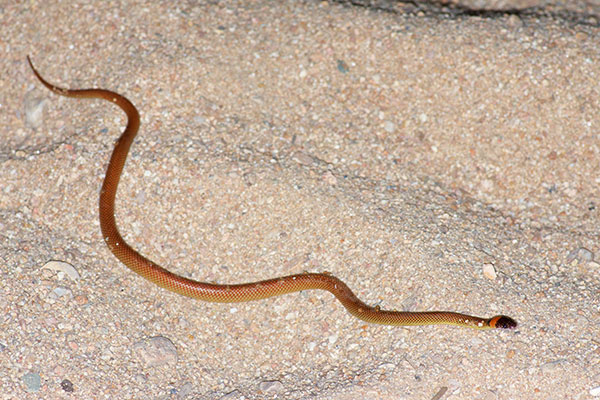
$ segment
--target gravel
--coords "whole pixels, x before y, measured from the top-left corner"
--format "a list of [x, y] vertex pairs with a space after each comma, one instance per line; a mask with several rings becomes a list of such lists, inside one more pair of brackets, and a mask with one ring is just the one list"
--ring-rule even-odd
[[[600, 196], [600, 39], [597, 25], [543, 14], [452, 17], [427, 13], [389, 13], [334, 3], [306, 1], [126, 2], [14, 2], [0, 7], [3, 94], [0, 105], [0, 305], [3, 312], [0, 333], [0, 392], [5, 399], [63, 398], [344, 399], [472, 398], [477, 399], [582, 398], [598, 396], [600, 355], [600, 267], [597, 261]], [[388, 327], [368, 325], [351, 317], [328, 293], [304, 292], [256, 302], [231, 305], [202, 303], [165, 291], [141, 279], [118, 262], [102, 242], [97, 215], [98, 191], [112, 146], [125, 122], [120, 111], [105, 102], [58, 98], [44, 90], [28, 69], [26, 54], [49, 81], [75, 88], [98, 86], [124, 93], [142, 112], [142, 129], [132, 148], [117, 198], [117, 220], [126, 239], [147, 256], [178, 274], [200, 280], [235, 283], [306, 271], [328, 271], [344, 280], [365, 302], [387, 308], [419, 310], [442, 309], [488, 316], [504, 313], [519, 321], [518, 331], [476, 331], [454, 327]]]

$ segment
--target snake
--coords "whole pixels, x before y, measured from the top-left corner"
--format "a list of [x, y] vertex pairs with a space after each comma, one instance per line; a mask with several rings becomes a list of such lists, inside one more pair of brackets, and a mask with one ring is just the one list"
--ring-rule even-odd
[[36, 69], [28, 55], [27, 60], [35, 76], [48, 89], [55, 94], [72, 98], [81, 98], [102, 99], [115, 104], [123, 110], [127, 118], [126, 126], [116, 143], [106, 170], [99, 197], [99, 219], [103, 239], [114, 256], [135, 273], [160, 287], [187, 297], [208, 302], [225, 303], [245, 302], [269, 298], [295, 292], [314, 289], [327, 291], [333, 294], [352, 316], [368, 323], [397, 326], [452, 325], [477, 329], [514, 329], [517, 325], [516, 320], [504, 315], [498, 315], [491, 318], [483, 318], [455, 312], [443, 311], [394, 311], [384, 310], [377, 306], [370, 306], [360, 300], [344, 282], [330, 273], [314, 273], [306, 272], [253, 282], [236, 284], [221, 284], [196, 281], [173, 273], [142, 255], [123, 239], [117, 227], [115, 216], [115, 200], [118, 186], [126, 161], [130, 147], [140, 128], [140, 114], [132, 102], [125, 97], [112, 91], [100, 88], [82, 89], [68, 89], [57, 86], [46, 81]]

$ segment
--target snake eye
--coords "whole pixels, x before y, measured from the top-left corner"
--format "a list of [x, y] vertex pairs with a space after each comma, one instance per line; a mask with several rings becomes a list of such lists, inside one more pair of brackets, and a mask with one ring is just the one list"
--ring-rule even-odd
[[490, 322], [490, 326], [494, 328], [503, 329], [515, 329], [517, 326], [517, 322], [511, 318], [506, 316], [500, 315], [502, 316], [498, 316], [491, 318]]

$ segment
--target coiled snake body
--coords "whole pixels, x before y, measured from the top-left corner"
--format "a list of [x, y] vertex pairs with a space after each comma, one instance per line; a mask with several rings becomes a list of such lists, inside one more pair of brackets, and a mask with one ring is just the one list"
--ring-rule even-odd
[[435, 325], [446, 324], [481, 329], [497, 328], [506, 329], [516, 328], [517, 324], [512, 318], [501, 315], [486, 319], [459, 313], [438, 311], [412, 312], [388, 311], [369, 306], [356, 297], [346, 284], [339, 279], [327, 273], [305, 273], [242, 284], [215, 284], [195, 281], [172, 273], [142, 255], [125, 242], [118, 230], [115, 219], [115, 198], [119, 181], [131, 144], [139, 129], [140, 119], [138, 111], [128, 99], [114, 92], [102, 89], [91, 89], [75, 90], [58, 87], [46, 81], [36, 70], [28, 57], [27, 59], [35, 75], [46, 88], [59, 95], [76, 98], [95, 98], [107, 100], [117, 105], [126, 113], [128, 120], [126, 127], [114, 148], [101, 189], [99, 204], [99, 216], [102, 234], [106, 243], [113, 254], [131, 270], [159, 286], [182, 295], [209, 302], [243, 302], [267, 298], [309, 289], [319, 289], [331, 292], [353, 316], [370, 323], [389, 325]]

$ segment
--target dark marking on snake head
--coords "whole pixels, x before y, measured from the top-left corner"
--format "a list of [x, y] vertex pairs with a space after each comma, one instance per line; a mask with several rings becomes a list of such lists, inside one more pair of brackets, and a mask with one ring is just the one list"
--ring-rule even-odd
[[497, 316], [492, 318], [490, 321], [490, 326], [501, 329], [515, 329], [518, 325], [516, 321], [511, 318], [507, 316], [504, 316], [500, 315], [502, 316]]

